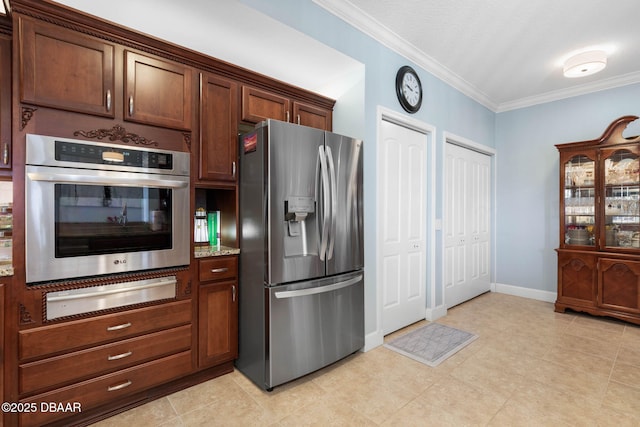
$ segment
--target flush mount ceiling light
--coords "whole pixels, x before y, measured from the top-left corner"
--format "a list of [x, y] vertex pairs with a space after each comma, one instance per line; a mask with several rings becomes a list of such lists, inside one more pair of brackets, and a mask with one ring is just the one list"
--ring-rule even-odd
[[604, 69], [607, 63], [607, 55], [605, 51], [601, 50], [592, 50], [588, 51], [582, 52], [570, 57], [564, 62], [563, 71], [565, 77], [571, 78], [582, 77], [594, 74]]

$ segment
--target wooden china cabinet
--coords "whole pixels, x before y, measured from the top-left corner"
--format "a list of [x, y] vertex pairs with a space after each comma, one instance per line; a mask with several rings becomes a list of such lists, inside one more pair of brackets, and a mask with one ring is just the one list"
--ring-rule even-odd
[[608, 316], [635, 323], [640, 325], [640, 137], [624, 137], [623, 132], [628, 124], [636, 120], [638, 116], [624, 116], [612, 122], [599, 139], [556, 145], [560, 155], [560, 244], [558, 250], [558, 294], [555, 310], [562, 313], [566, 308], [602, 316]]

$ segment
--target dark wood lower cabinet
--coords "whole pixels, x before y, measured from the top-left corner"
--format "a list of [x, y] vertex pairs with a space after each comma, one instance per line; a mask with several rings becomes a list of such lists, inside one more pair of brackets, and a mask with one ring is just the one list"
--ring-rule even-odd
[[636, 261], [609, 259], [603, 259], [599, 260], [598, 301], [598, 305], [604, 309], [619, 311], [640, 316], [640, 261]]
[[[21, 400], [20, 403], [29, 404], [37, 410], [33, 412], [21, 412], [20, 417], [20, 425], [24, 427], [31, 426], [39, 426], [73, 415], [74, 405], [81, 409], [78, 413], [91, 409], [109, 400], [118, 399], [191, 373], [191, 352], [187, 351], [159, 359], [143, 364], [61, 388]], [[61, 404], [70, 409], [63, 411], [48, 410], [50, 404]]]
[[228, 256], [199, 260], [199, 274], [200, 282], [198, 299], [199, 303], [198, 324], [198, 367], [203, 368], [227, 361], [232, 361], [237, 358], [238, 350], [238, 315], [237, 256]]
[[597, 279], [597, 259], [594, 255], [581, 253], [569, 252], [559, 252], [558, 257], [558, 297], [557, 304], [562, 304], [574, 306], [594, 307], [596, 303], [596, 288], [594, 285]]
[[640, 325], [640, 257], [628, 255], [621, 255], [617, 257], [610, 253], [564, 250], [558, 248], [558, 295], [555, 307], [556, 311], [563, 312], [567, 309], [585, 312], [595, 315], [612, 317]]

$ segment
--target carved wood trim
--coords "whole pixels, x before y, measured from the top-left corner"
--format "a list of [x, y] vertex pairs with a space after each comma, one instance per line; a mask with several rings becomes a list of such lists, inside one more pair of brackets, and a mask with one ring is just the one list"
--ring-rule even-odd
[[189, 150], [190, 152], [191, 150], [191, 144], [192, 138], [191, 133], [186, 133], [186, 132], [182, 134], [185, 144], [188, 146]]
[[75, 136], [83, 136], [87, 138], [100, 140], [107, 138], [111, 141], [121, 141], [125, 143], [133, 142], [138, 145], [146, 145], [144, 146], [153, 145], [158, 146], [158, 142], [138, 135], [136, 134], [127, 132], [123, 126], [119, 125], [115, 125], [112, 129], [98, 129], [86, 131], [81, 130], [77, 130], [72, 134]]
[[33, 107], [22, 106], [21, 111], [21, 126], [20, 130], [24, 130], [24, 129], [27, 125], [33, 116], [34, 112], [39, 108]]
[[629, 124], [640, 117], [632, 115], [626, 115], [628, 116], [623, 116], [613, 121], [599, 138], [593, 140], [576, 142], [565, 143], [556, 145], [557, 148], [573, 148], [590, 147], [594, 145], [608, 146], [621, 144], [636, 143], [640, 142], [640, 136], [625, 138], [622, 134]]
[[577, 272], [586, 266], [584, 262], [582, 260], [573, 258], [569, 264], [573, 270]]
[[20, 317], [19, 321], [21, 325], [30, 324], [31, 324], [35, 323], [28, 309], [21, 303], [19, 305], [19, 317]]

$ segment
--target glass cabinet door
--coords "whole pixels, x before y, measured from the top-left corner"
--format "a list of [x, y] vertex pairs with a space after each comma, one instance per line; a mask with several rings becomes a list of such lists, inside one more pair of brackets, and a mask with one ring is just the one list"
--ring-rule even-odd
[[617, 149], [604, 157], [604, 213], [605, 247], [640, 248], [640, 208], [639, 204], [640, 190], [640, 172], [639, 157], [635, 149]]
[[595, 161], [584, 155], [574, 155], [564, 165], [564, 196], [565, 244], [572, 245], [595, 246], [594, 230], [595, 224]]

